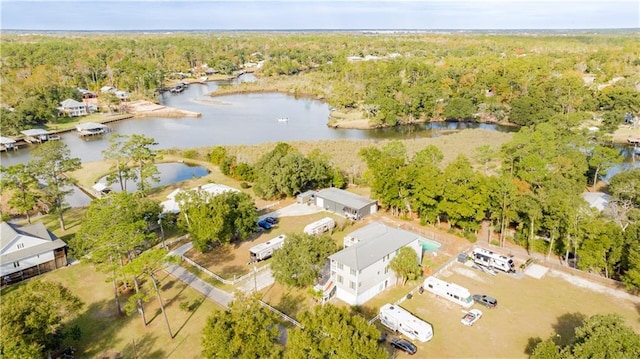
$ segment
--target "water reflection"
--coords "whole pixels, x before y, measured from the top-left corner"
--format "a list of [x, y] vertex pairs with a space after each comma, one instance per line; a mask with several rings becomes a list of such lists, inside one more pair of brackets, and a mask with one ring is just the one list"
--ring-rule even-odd
[[[155, 165], [158, 168], [160, 181], [152, 184], [152, 188], [159, 187], [191, 179], [199, 178], [207, 175], [209, 172], [205, 167], [183, 163], [161, 163]], [[127, 192], [134, 192], [137, 190], [136, 181], [129, 180], [126, 183]], [[114, 184], [110, 186], [114, 191], [119, 192], [121, 191], [119, 184]], [[106, 183], [106, 176], [98, 180], [99, 183]]]

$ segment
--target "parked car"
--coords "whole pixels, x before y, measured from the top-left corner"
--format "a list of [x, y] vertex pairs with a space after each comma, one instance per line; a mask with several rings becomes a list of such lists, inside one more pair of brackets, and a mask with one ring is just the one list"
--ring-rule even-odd
[[497, 307], [498, 303], [497, 299], [494, 298], [487, 295], [482, 295], [476, 294], [474, 295], [473, 296], [473, 300], [477, 303], [485, 306], [489, 308], [493, 308]]
[[412, 343], [404, 339], [399, 338], [395, 338], [390, 341], [391, 346], [397, 349], [405, 352], [409, 354], [410, 355], [414, 355], [417, 351], [417, 347]]
[[461, 323], [466, 326], [472, 326], [475, 322], [481, 318], [483, 314], [480, 310], [476, 309], [472, 309], [463, 316], [461, 320]]
[[264, 218], [265, 221], [272, 225], [274, 225], [278, 223], [278, 219], [275, 217], [268, 217]]
[[258, 221], [258, 226], [262, 228], [267, 230], [271, 229], [272, 225], [270, 223], [263, 219], [263, 220]]

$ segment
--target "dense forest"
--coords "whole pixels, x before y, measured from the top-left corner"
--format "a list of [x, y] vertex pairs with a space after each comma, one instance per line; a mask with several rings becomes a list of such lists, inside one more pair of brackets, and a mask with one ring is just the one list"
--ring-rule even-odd
[[16, 135], [20, 129], [60, 121], [56, 108], [61, 100], [78, 97], [77, 87], [97, 91], [103, 86], [111, 86], [130, 92], [134, 98], [156, 99], [158, 89], [181, 74], [190, 74], [196, 78], [207, 68], [222, 74], [233, 74], [244, 69], [245, 64], [261, 62], [257, 75], [272, 78], [296, 76], [289, 91], [324, 97], [333, 108], [359, 111], [375, 125], [386, 126], [409, 122], [451, 118], [490, 121], [508, 121], [521, 125], [531, 125], [559, 117], [573, 124], [595, 117], [601, 120], [605, 129], [613, 128], [625, 119], [625, 114], [640, 113], [640, 42], [636, 33], [618, 34], [533, 35], [523, 36], [500, 35], [402, 34], [311, 33], [290, 34], [268, 33], [258, 34], [217, 33], [212, 34], [34, 35], [2, 34], [2, 132]]

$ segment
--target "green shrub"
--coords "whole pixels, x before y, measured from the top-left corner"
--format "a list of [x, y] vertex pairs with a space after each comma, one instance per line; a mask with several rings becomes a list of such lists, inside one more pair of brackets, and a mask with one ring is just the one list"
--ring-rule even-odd
[[199, 156], [198, 152], [195, 150], [192, 149], [188, 150], [183, 153], [183, 157], [184, 157], [188, 159], [197, 159]]
[[241, 181], [240, 186], [243, 189], [247, 189], [251, 187], [248, 183], [244, 182], [242, 182]]

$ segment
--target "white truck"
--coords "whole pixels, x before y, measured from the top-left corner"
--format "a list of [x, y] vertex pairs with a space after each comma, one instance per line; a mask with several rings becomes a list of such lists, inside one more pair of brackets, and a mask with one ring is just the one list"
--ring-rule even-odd
[[423, 285], [423, 289], [443, 298], [447, 299], [466, 308], [470, 307], [473, 303], [473, 298], [469, 290], [462, 286], [444, 281], [432, 276], [425, 278]]
[[515, 272], [515, 265], [512, 259], [510, 258], [482, 248], [475, 248], [472, 253], [473, 260], [476, 264], [487, 267], [497, 269], [503, 271], [507, 273], [511, 273]]
[[463, 316], [461, 320], [461, 323], [466, 326], [472, 326], [475, 322], [481, 318], [483, 314], [480, 310], [476, 309], [472, 309]]
[[281, 235], [264, 243], [254, 246], [249, 249], [250, 253], [250, 263], [254, 263], [271, 257], [274, 251], [281, 248], [284, 244], [284, 240], [286, 239], [286, 235]]
[[418, 318], [398, 305], [390, 304], [385, 304], [380, 309], [379, 318], [382, 324], [392, 330], [400, 333], [411, 339], [426, 342], [432, 339], [433, 335], [433, 327], [428, 323]]
[[315, 222], [308, 224], [303, 230], [305, 234], [315, 235], [332, 230], [336, 226], [336, 222], [330, 217], [325, 217]]

